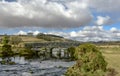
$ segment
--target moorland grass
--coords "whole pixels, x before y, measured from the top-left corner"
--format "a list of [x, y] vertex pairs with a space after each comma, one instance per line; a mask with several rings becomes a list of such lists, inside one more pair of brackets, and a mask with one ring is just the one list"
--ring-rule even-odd
[[103, 48], [99, 47], [99, 48], [103, 55], [104, 57], [105, 55], [105, 59], [108, 63], [108, 67], [114, 68], [118, 73], [116, 76], [120, 76], [120, 47], [112, 46], [114, 47], [109, 46], [111, 47], [107, 46], [105, 47], [101, 47]]

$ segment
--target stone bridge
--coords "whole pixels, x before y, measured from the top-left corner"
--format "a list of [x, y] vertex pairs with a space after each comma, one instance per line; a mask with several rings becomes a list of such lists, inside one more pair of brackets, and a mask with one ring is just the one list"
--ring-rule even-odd
[[67, 48], [73, 46], [79, 46], [81, 44], [77, 42], [45, 42], [43, 43], [25, 43], [25, 47], [32, 47], [36, 48], [47, 47], [56, 47]]
[[69, 58], [69, 57], [68, 53], [67, 48], [61, 48], [57, 47], [53, 47], [51, 48], [30, 48], [35, 51], [36, 51], [36, 52], [38, 55], [39, 56], [47, 58], [47, 59], [52, 58], [63, 58], [61, 59], [65, 58]]
[[25, 46], [26, 47], [30, 48], [38, 53], [38, 55], [46, 58], [69, 58], [70, 55], [69, 54], [67, 50], [67, 48], [71, 47], [72, 46], [79, 46], [80, 44], [80, 43], [66, 42], [47, 42], [45, 43], [26, 43]]

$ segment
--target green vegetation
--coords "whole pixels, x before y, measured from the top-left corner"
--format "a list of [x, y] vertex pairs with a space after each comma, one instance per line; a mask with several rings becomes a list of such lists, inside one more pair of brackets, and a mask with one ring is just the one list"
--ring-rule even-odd
[[2, 57], [9, 57], [14, 55], [14, 54], [11, 48], [11, 45], [6, 44], [2, 46], [2, 53], [1, 51]]
[[[16, 64], [10, 60], [9, 61], [9, 57], [13, 56], [14, 55], [14, 51], [13, 53], [12, 48], [10, 44], [9, 45], [10, 38], [9, 40], [10, 37], [6, 35], [5, 35], [2, 40], [4, 40], [2, 42], [3, 44], [1, 49], [1, 53], [0, 56], [1, 56], [3, 60], [1, 61], [0, 62], [2, 64], [11, 64], [9, 65]], [[7, 60], [6, 61], [6, 59], [7, 59]]]
[[1, 54], [1, 56], [4, 57], [8, 57], [13, 56], [14, 53], [13, 52], [11, 48], [11, 45], [7, 44], [9, 43], [9, 38], [6, 34], [3, 39], [3, 45], [1, 51], [2, 49]]
[[110, 74], [110, 71], [107, 70], [107, 63], [104, 59], [104, 57], [103, 57], [101, 52], [99, 51], [95, 45], [91, 44], [84, 44], [82, 45], [81, 45], [77, 47], [76, 46], [75, 55], [74, 53], [76, 60], [77, 58], [76, 64], [68, 69], [66, 73], [65, 72], [65, 76], [104, 76]]
[[28, 47], [26, 47], [19, 51], [18, 55], [23, 56], [27, 58], [32, 58], [38, 56], [38, 54], [33, 50], [30, 49], [33, 47], [30, 46]]
[[5, 35], [2, 39], [2, 44], [7, 45], [9, 43], [10, 39], [8, 38], [11, 38], [7, 35]]
[[68, 55], [70, 55], [70, 59], [72, 60], [76, 60], [75, 55], [75, 47], [71, 47], [67, 49]]
[[48, 34], [41, 34], [43, 33], [39, 34], [36, 36], [36, 38], [41, 39], [43, 39], [47, 41], [52, 41], [56, 40], [60, 40], [64, 37], [54, 35]]
[[[15, 55], [29, 57], [29, 58], [35, 56], [37, 56], [36, 52], [30, 49], [33, 47], [26, 47], [28, 48], [24, 47], [19, 48], [19, 46], [18, 46], [22, 41], [21, 37], [17, 36], [12, 36], [4, 35], [4, 37], [2, 37], [2, 44], [0, 50], [0, 57], [4, 58], [8, 58]], [[12, 46], [13, 45], [15, 46]]]
[[23, 49], [25, 50], [20, 50], [19, 53], [20, 56], [24, 56], [26, 58], [32, 58], [38, 56], [34, 50], [28, 49]]

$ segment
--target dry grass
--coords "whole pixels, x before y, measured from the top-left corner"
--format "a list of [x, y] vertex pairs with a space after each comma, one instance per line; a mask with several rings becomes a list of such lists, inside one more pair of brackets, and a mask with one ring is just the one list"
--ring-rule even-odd
[[25, 42], [42, 42], [40, 41], [44, 42], [46, 40], [40, 39], [35, 38], [37, 37], [21, 37], [24, 43]]
[[111, 47], [107, 46], [102, 47], [100, 46], [99, 48], [101, 52], [109, 54], [120, 54], [120, 46], [111, 46], [113, 47], [109, 46]]
[[108, 63], [108, 67], [113, 68], [118, 72], [117, 76], [120, 76], [120, 47], [110, 47], [108, 46], [104, 48], [101, 48], [101, 50], [103, 54], [104, 55], [106, 60]]
[[120, 54], [102, 54], [104, 55], [106, 60], [108, 63], [108, 67], [114, 68], [118, 73], [117, 76], [120, 76]]

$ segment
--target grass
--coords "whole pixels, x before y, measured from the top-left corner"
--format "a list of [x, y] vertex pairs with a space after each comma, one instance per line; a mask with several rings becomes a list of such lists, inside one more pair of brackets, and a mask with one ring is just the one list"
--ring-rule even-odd
[[35, 37], [21, 37], [24, 43], [25, 42], [44, 42], [46, 41], [42, 39], [38, 39]]
[[101, 52], [103, 53], [103, 56], [105, 56], [105, 59], [108, 63], [108, 67], [113, 68], [118, 72], [117, 76], [120, 76], [120, 47], [116, 47], [116, 46], [113, 47], [109, 46], [111, 47], [107, 46], [105, 47], [99, 47]]
[[100, 48], [101, 52], [109, 54], [118, 54], [119, 53], [120, 55], [120, 46], [107, 46], [101, 47], [100, 45], [99, 50]]
[[108, 67], [114, 68], [118, 73], [117, 76], [120, 76], [120, 54], [102, 54], [104, 55], [106, 60], [108, 63]]

